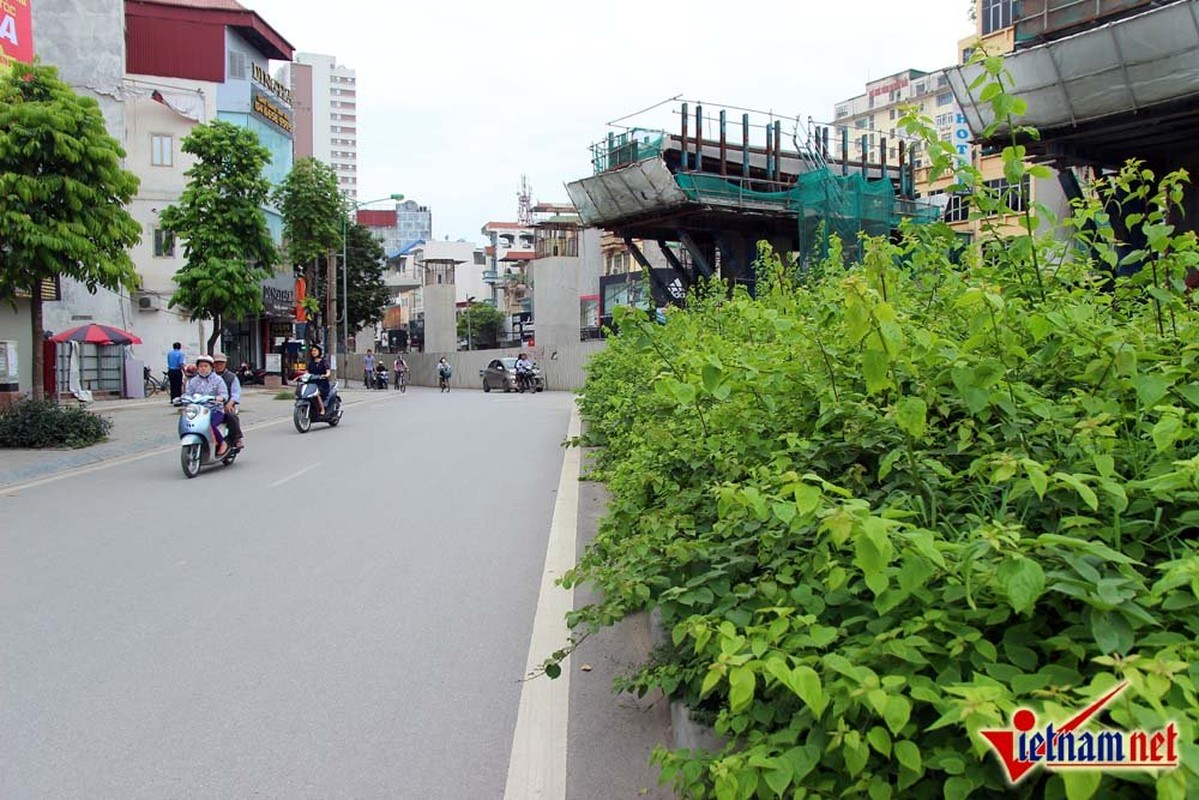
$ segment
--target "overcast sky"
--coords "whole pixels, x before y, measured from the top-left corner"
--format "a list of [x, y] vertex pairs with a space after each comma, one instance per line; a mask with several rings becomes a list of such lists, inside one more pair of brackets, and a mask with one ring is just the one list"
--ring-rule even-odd
[[[608, 122], [677, 95], [693, 101], [774, 111], [784, 118], [831, 119], [835, 102], [862, 93], [866, 82], [908, 68], [931, 70], [955, 63], [958, 41], [972, 33], [967, 0], [832, 0], [722, 0], [574, 2], [570, 0], [383, 2], [379, 0], [243, 0], [301, 52], [327, 53], [358, 72], [359, 198], [365, 201], [397, 192], [432, 208], [434, 237], [482, 242], [480, 229], [488, 220], [515, 221], [521, 174], [527, 174], [538, 202], [569, 202], [563, 184], [591, 174], [589, 144], [606, 136]], [[672, 104], [626, 123], [677, 128]]]

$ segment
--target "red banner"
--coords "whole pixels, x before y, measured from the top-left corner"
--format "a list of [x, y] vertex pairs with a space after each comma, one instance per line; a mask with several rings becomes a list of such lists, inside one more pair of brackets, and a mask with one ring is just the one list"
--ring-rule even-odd
[[34, 57], [30, 0], [0, 0], [0, 66], [6, 66], [12, 61], [31, 63]]

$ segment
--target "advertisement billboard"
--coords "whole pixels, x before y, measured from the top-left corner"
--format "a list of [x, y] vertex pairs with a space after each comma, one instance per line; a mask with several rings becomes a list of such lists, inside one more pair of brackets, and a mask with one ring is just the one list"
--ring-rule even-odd
[[6, 66], [13, 61], [32, 63], [34, 55], [32, 31], [32, 14], [29, 0], [0, 0], [0, 67]]

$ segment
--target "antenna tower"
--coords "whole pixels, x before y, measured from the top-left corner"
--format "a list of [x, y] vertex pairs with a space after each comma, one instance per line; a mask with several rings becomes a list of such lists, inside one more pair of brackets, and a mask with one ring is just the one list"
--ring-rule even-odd
[[525, 227], [532, 226], [534, 222], [532, 210], [533, 203], [532, 199], [531, 188], [525, 175], [521, 175], [521, 189], [518, 195], [519, 206], [518, 207], [518, 224]]

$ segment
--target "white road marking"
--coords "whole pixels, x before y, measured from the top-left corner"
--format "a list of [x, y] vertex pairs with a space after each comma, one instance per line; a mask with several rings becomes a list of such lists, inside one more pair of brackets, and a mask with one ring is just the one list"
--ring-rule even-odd
[[[567, 734], [569, 713], [570, 657], [562, 662], [561, 676], [555, 681], [543, 676], [523, 682], [508, 771], [504, 800], [562, 800], [566, 794]], [[528, 655], [526, 675], [537, 669], [550, 654], [566, 645], [570, 633], [565, 621], [565, 615], [573, 609], [573, 591], [556, 586], [554, 582], [575, 564], [578, 498], [581, 451], [576, 447], [567, 447], [563, 462]], [[572, 407], [567, 437], [578, 437], [581, 427], [577, 407]]]
[[289, 476], [272, 483], [269, 488], [273, 489], [281, 486], [295, 479], [320, 466], [321, 462], [317, 462], [308, 466]]

